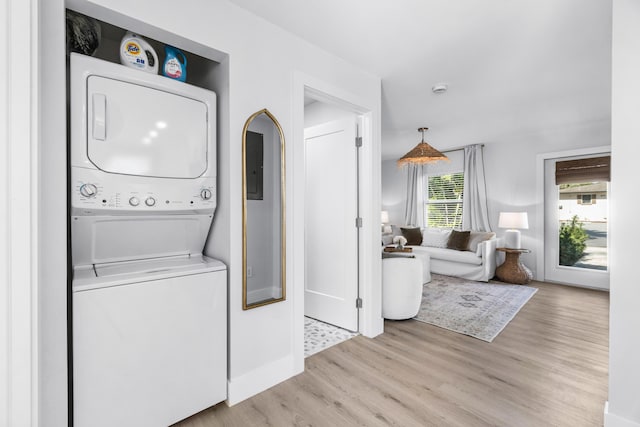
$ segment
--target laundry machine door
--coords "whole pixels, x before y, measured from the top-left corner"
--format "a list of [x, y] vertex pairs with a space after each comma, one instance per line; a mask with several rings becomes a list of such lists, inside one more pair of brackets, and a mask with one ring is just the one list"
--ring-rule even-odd
[[207, 171], [208, 132], [209, 113], [207, 103], [186, 96], [126, 81], [94, 75], [87, 77], [87, 154], [91, 162], [99, 169], [106, 172], [130, 175], [172, 178], [197, 178]]
[[126, 284], [110, 283], [102, 287], [73, 293], [73, 385], [74, 427], [151, 426], [167, 426], [226, 399], [227, 362], [226, 357], [226, 270]]

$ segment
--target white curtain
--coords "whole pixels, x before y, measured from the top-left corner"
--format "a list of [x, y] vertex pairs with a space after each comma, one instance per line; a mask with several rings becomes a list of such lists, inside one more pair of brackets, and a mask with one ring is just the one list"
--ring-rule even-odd
[[422, 208], [423, 202], [422, 175], [422, 167], [417, 165], [409, 164], [407, 167], [407, 188], [405, 210], [405, 225], [422, 226], [423, 222]]
[[464, 182], [463, 205], [462, 230], [491, 231], [488, 215], [486, 188], [483, 158], [482, 145], [477, 144], [464, 147]]

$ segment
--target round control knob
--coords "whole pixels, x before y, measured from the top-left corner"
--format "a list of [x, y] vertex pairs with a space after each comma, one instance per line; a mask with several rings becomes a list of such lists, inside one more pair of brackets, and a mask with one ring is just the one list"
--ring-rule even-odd
[[79, 190], [81, 195], [85, 197], [90, 198], [95, 197], [97, 193], [97, 189], [96, 185], [88, 183], [87, 184], [83, 184], [81, 185]]
[[203, 200], [208, 200], [212, 197], [212, 193], [211, 190], [207, 189], [202, 189], [200, 195]]
[[150, 207], [155, 205], [156, 201], [153, 197], [149, 197], [145, 200], [145, 204]]
[[138, 198], [134, 196], [129, 199], [129, 204], [132, 206], [138, 206], [140, 202]]

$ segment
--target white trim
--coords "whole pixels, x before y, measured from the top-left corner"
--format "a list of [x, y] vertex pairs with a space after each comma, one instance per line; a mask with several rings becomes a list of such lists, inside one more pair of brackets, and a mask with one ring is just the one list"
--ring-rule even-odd
[[609, 412], [609, 401], [605, 402], [604, 415], [604, 427], [640, 427], [640, 423], [635, 422], [621, 417]]
[[544, 193], [545, 189], [544, 182], [544, 168], [545, 160], [565, 157], [569, 157], [602, 153], [611, 153], [611, 145], [606, 146], [588, 147], [587, 148], [537, 154], [536, 159], [536, 238], [537, 246], [535, 250], [538, 255], [535, 276], [536, 280], [544, 280], [545, 263], [544, 250], [544, 224], [544, 210], [545, 206], [544, 201]]
[[292, 372], [292, 367], [294, 366], [293, 355], [292, 354], [262, 366], [233, 379], [228, 380], [227, 387], [228, 392], [226, 402], [228, 406], [232, 406], [268, 389], [288, 379], [297, 374], [296, 372]]
[[383, 320], [381, 316], [381, 260], [379, 247], [380, 183], [381, 172], [380, 149], [380, 104], [366, 99], [296, 70], [293, 76], [293, 137], [289, 146], [292, 150], [293, 159], [287, 159], [293, 178], [288, 181], [293, 204], [291, 233], [294, 236], [287, 265], [293, 265], [294, 300], [293, 321], [294, 327], [293, 350], [295, 366], [300, 373], [304, 368], [304, 255], [304, 207], [305, 203], [304, 184], [305, 169], [304, 139], [304, 102], [305, 94], [310, 94], [316, 99], [329, 104], [338, 105], [361, 115], [363, 124], [362, 135], [363, 139], [361, 178], [360, 203], [363, 226], [361, 236], [360, 281], [361, 285], [360, 294], [364, 304], [359, 313], [359, 327], [361, 335], [373, 337], [383, 332]]
[[[7, 67], [0, 67], [0, 80], [2, 84], [0, 88], [0, 140], [8, 142], [0, 145], [0, 158], [2, 162], [0, 166], [0, 223], [2, 227], [1, 236], [8, 236], [0, 240], [0, 282], [8, 285], [0, 287], [0, 359], [1, 363], [0, 368], [0, 425], [9, 425], [11, 405], [10, 397], [11, 393], [11, 388], [10, 384], [11, 376], [9, 357], [11, 348], [10, 320], [11, 312], [11, 307], [9, 303], [10, 291], [10, 277], [11, 255], [8, 238], [11, 227], [11, 219], [9, 214], [11, 205], [11, 201], [9, 189], [10, 171], [9, 148], [10, 144], [8, 126], [10, 119], [11, 104], [8, 96], [8, 92], [11, 82]], [[8, 2], [3, 2], [0, 6], [1, 49], [9, 54], [8, 46], [10, 45]]]
[[39, 2], [38, 49], [38, 62], [44, 66], [38, 67], [39, 85], [38, 95], [39, 127], [38, 159], [42, 160], [38, 163], [38, 239], [37, 250], [39, 255], [38, 266], [38, 345], [38, 419], [49, 427], [62, 427], [68, 425], [68, 404], [67, 305], [67, 234], [66, 129], [65, 15], [65, 4], [63, 0], [47, 0]]
[[2, 221], [5, 228], [2, 256], [2, 267], [7, 285], [0, 314], [2, 321], [2, 345], [0, 349], [0, 360], [6, 361], [0, 374], [3, 389], [1, 393], [2, 424], [21, 426], [38, 425], [37, 288], [38, 283], [37, 266], [37, 215], [38, 175], [37, 171], [38, 113], [38, 73], [38, 1], [9, 0], [4, 3], [1, 20], [4, 29], [3, 40], [6, 67], [3, 71], [3, 103], [0, 110], [6, 143], [3, 168], [5, 174], [0, 181], [0, 198], [6, 203], [2, 211]]

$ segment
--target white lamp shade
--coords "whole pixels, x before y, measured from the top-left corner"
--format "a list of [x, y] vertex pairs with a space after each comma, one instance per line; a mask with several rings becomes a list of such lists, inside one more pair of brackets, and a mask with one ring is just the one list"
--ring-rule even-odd
[[504, 228], [508, 229], [505, 233], [504, 239], [505, 247], [515, 249], [521, 248], [521, 234], [519, 229], [528, 229], [528, 216], [526, 212], [500, 212], [498, 228]]
[[498, 228], [515, 229], [528, 229], [528, 216], [526, 212], [501, 212], [499, 216], [499, 221]]
[[390, 222], [389, 219], [389, 215], [388, 211], [381, 211], [381, 223], [385, 224]]

